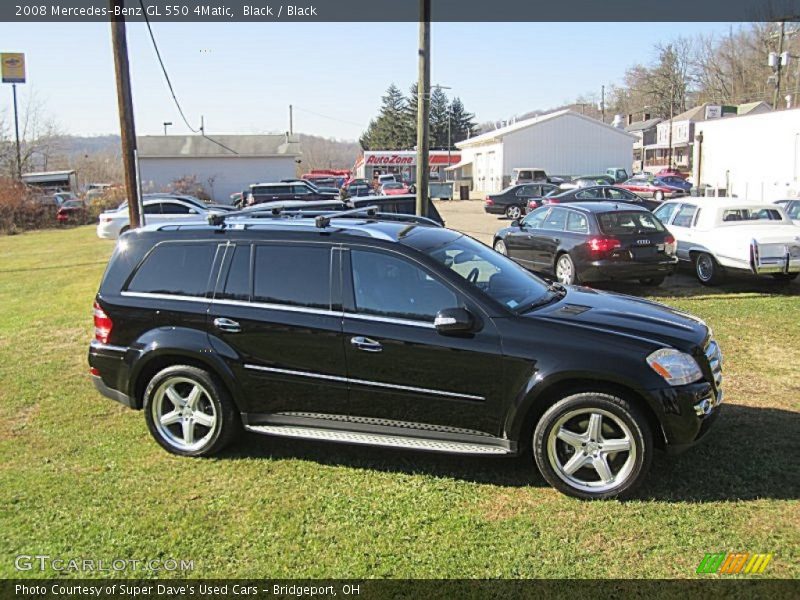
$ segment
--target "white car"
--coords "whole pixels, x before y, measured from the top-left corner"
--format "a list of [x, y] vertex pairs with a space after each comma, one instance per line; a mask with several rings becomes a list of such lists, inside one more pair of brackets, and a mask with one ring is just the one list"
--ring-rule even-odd
[[796, 225], [800, 225], [800, 199], [788, 199], [784, 200], [779, 200], [774, 203], [781, 206], [786, 210], [789, 217]]
[[768, 274], [777, 279], [792, 280], [800, 274], [800, 228], [794, 224], [780, 205], [755, 203], [735, 198], [703, 198], [687, 197], [665, 202], [653, 212], [677, 240], [677, 255], [680, 260], [693, 263], [698, 280], [705, 285], [714, 285], [721, 282], [727, 272], [749, 272], [757, 275]]
[[[145, 225], [175, 222], [207, 222], [208, 214], [219, 213], [224, 209], [204, 206], [197, 202], [193, 202], [183, 198], [175, 197], [149, 197], [143, 200]], [[116, 239], [123, 233], [128, 230], [130, 226], [127, 203], [123, 204], [115, 210], [100, 213], [97, 229], [97, 236], [104, 239]]]

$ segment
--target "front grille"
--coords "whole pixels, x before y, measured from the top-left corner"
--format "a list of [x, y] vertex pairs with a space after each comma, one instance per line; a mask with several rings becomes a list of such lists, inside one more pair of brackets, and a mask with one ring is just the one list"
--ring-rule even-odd
[[709, 340], [704, 350], [713, 381], [715, 389], [719, 391], [722, 384], [722, 355], [718, 344], [713, 340]]

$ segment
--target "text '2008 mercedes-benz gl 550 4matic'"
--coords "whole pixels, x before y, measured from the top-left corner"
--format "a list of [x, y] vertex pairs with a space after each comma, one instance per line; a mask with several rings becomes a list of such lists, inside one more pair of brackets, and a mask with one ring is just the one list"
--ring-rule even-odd
[[420, 217], [376, 214], [368, 209], [335, 214], [271, 213], [216, 217], [212, 224], [154, 225], [122, 235], [106, 271], [94, 304], [95, 337], [88, 352], [92, 378], [99, 392], [143, 413], [153, 438], [168, 451], [185, 456], [212, 456], [245, 430], [269, 435], [475, 455], [515, 455], [531, 452], [545, 480], [565, 494], [590, 499], [628, 495], [645, 478], [655, 449], [681, 450], [701, 439], [717, 416], [721, 400], [721, 354], [708, 327], [699, 319], [650, 301], [580, 287], [549, 284], [485, 245]]

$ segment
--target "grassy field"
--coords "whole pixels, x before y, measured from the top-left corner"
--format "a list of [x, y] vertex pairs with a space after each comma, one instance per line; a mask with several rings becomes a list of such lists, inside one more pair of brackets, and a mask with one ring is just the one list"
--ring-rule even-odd
[[91, 332], [91, 303], [113, 244], [96, 238], [92, 227], [0, 237], [0, 531], [0, 578], [52, 574], [14, 571], [14, 557], [21, 554], [110, 559], [176, 558], [194, 560], [193, 577], [482, 577], [692, 577], [705, 552], [772, 552], [776, 554], [763, 577], [800, 577], [800, 368], [800, 286], [750, 281], [708, 291], [688, 285], [665, 289], [657, 299], [706, 318], [725, 352], [726, 405], [708, 442], [677, 458], [656, 456], [650, 478], [635, 501], [586, 503], [566, 498], [547, 486], [527, 459], [462, 458], [249, 436], [218, 460], [191, 460], [172, 457], [150, 440], [142, 415], [97, 395], [89, 381], [86, 354]]

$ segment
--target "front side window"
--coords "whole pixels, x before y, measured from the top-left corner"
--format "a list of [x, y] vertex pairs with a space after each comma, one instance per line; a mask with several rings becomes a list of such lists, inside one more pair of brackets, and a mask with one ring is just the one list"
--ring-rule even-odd
[[541, 207], [529, 213], [523, 220], [523, 223], [526, 228], [537, 229], [541, 228], [550, 209], [549, 207]]
[[790, 219], [796, 220], [800, 219], [800, 202], [794, 202], [789, 205], [787, 209], [787, 213]]
[[458, 303], [456, 295], [447, 287], [419, 267], [403, 259], [385, 253], [357, 250], [351, 250], [351, 259], [356, 310], [360, 313], [413, 320], [432, 321], [440, 310], [457, 307]]
[[461, 236], [455, 240], [428, 251], [429, 256], [464, 279], [466, 283], [473, 286], [496, 301], [512, 310], [521, 310], [548, 294], [548, 287], [546, 283], [507, 257], [494, 251], [490, 248], [466, 236]]
[[697, 207], [689, 204], [684, 204], [679, 209], [672, 223], [673, 226], [684, 227], [690, 227], [692, 223]]
[[194, 214], [197, 212], [186, 205], [179, 203], [169, 202], [161, 203], [161, 210], [162, 214], [176, 215], [187, 214]]
[[330, 248], [323, 246], [285, 245], [256, 245], [253, 288], [253, 302], [325, 309], [330, 309], [331, 257]]
[[131, 280], [127, 290], [133, 292], [166, 294], [188, 296], [205, 296], [217, 246], [213, 243], [189, 244], [166, 243], [156, 246], [147, 256]]

